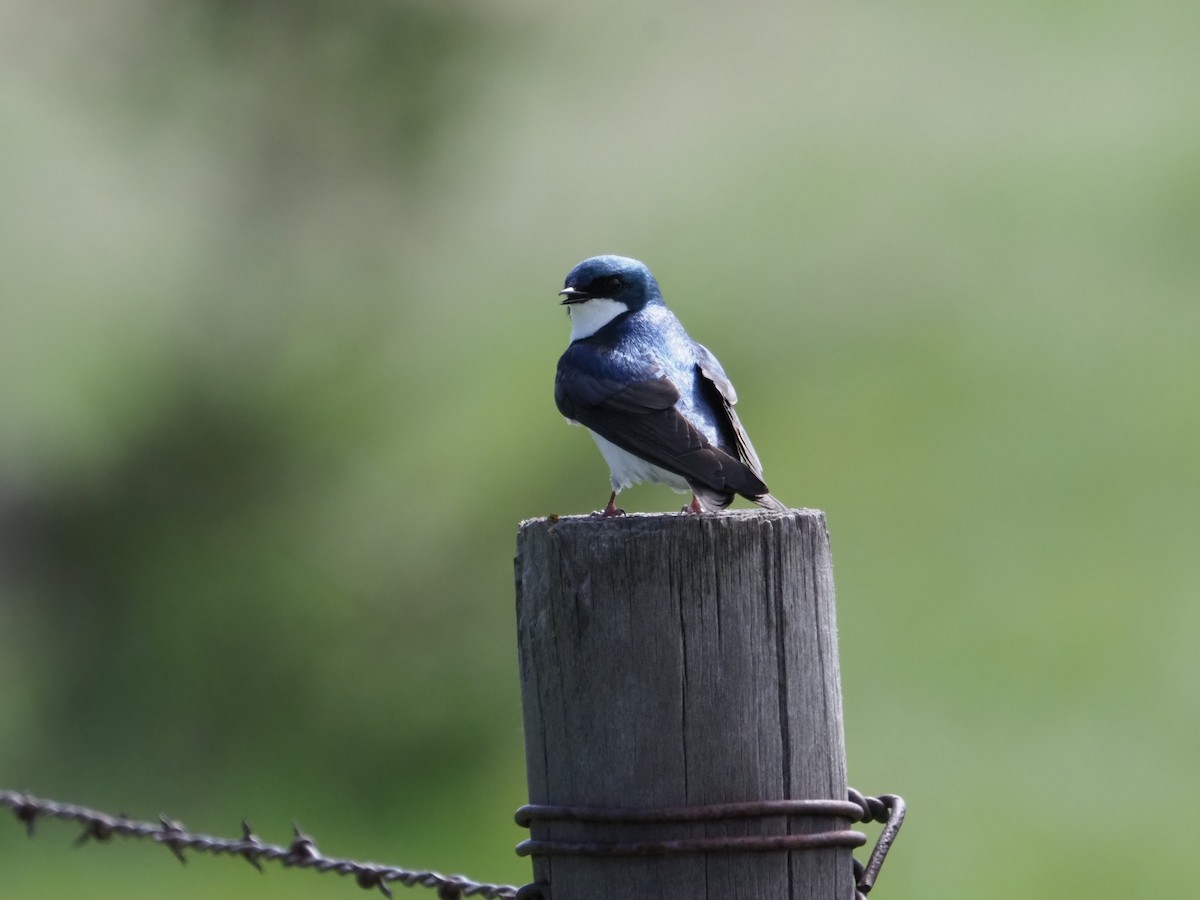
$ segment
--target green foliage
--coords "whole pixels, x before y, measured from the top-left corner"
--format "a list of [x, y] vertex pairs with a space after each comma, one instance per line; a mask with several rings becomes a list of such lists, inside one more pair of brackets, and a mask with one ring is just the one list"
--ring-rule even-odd
[[[590, 440], [555, 415], [550, 383], [568, 331], [554, 292], [579, 258], [612, 251], [646, 259], [684, 323], [726, 363], [775, 494], [828, 512], [837, 567], [851, 780], [863, 791], [904, 793], [911, 818], [880, 883], [887, 897], [1143, 897], [1174, 890], [1187, 836], [1162, 829], [1150, 801], [1197, 802], [1196, 591], [1200, 240], [1200, 125], [1185, 85], [1195, 83], [1194, 6], [1020, 4], [988, 11], [929, 2], [908, 8], [607, 7], [605, 15], [546, 4], [227, 2], [74, 4], [71, 13], [19, 0], [0, 26], [0, 193], [0, 784], [148, 817], [163, 809], [201, 831], [234, 832], [241, 816], [278, 841], [295, 818], [334, 852], [518, 883], [527, 875], [509, 813], [525, 799], [510, 562], [518, 519], [599, 507], [608, 475]], [[53, 826], [28, 846], [15, 825], [0, 828], [0, 858], [12, 896], [331, 896], [354, 888], [291, 872], [253, 881], [236, 861], [188, 867], [135, 846], [70, 852]], [[622, 495], [627, 509], [671, 509], [677, 496], [649, 486]]]

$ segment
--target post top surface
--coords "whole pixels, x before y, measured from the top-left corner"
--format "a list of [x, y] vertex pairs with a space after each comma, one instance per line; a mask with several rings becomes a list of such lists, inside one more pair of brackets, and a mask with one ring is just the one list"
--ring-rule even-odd
[[815, 523], [824, 523], [825, 513], [817, 509], [800, 508], [775, 511], [760, 509], [747, 509], [729, 510], [718, 513], [689, 514], [685, 513], [636, 513], [605, 519], [592, 514], [576, 515], [552, 515], [523, 520], [519, 524], [519, 531], [563, 527], [597, 529], [597, 534], [608, 528], [611, 533], [626, 530], [669, 530], [702, 526], [735, 527], [740, 524], [755, 524], [781, 520], [809, 520]]

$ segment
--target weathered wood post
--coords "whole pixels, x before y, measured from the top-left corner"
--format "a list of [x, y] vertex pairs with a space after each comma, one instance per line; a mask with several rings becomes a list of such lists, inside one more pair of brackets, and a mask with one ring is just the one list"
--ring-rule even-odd
[[[709, 515], [640, 515], [608, 520], [579, 517], [529, 520], [520, 526], [516, 564], [517, 613], [530, 804], [653, 810], [762, 801], [822, 799], [845, 801], [847, 789], [831, 561], [824, 515], [814, 510], [755, 511]], [[777, 850], [752, 836], [787, 836], [848, 828], [845, 818], [783, 815], [662, 822], [632, 822], [618, 814], [618, 822], [540, 817], [531, 823], [535, 881], [548, 883], [554, 900], [730, 900], [850, 900], [855, 893], [849, 847]], [[700, 844], [739, 835], [759, 848], [693, 852]], [[689, 841], [688, 852], [644, 855], [646, 843]], [[594, 844], [624, 844], [623, 856], [592, 855]]]

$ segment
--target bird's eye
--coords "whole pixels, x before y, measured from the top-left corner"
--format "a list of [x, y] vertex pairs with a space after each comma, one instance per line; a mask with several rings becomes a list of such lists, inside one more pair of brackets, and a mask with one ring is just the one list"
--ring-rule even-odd
[[622, 279], [618, 276], [608, 276], [604, 281], [606, 289], [607, 291], [615, 293], [622, 287]]

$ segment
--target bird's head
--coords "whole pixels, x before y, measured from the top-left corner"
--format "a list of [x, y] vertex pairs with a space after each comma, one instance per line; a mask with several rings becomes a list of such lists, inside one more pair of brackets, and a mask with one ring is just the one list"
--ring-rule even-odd
[[567, 276], [560, 294], [563, 298], [562, 303], [570, 308], [580, 305], [587, 305], [596, 300], [613, 301], [630, 310], [636, 310], [661, 297], [658, 285], [648, 268], [638, 260], [619, 256], [605, 255], [587, 259], [576, 266]]
[[639, 261], [619, 256], [606, 255], [590, 258], [577, 265], [568, 275], [560, 295], [569, 312], [572, 324], [571, 341], [586, 339], [625, 313], [638, 310], [655, 301], [661, 302], [661, 296], [657, 283], [647, 267]]

